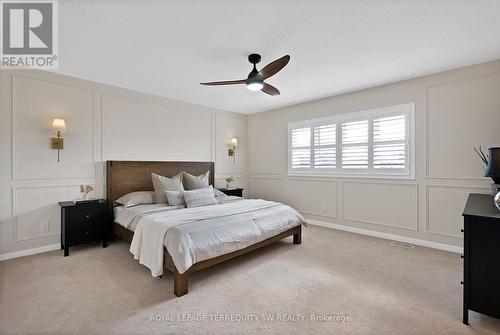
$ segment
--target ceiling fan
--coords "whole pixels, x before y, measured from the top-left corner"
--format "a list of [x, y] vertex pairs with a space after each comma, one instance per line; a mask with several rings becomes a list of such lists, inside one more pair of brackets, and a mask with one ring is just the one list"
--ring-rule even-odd
[[199, 83], [203, 85], [214, 86], [225, 85], [246, 84], [247, 88], [252, 91], [256, 91], [260, 90], [265, 93], [272, 96], [280, 95], [280, 90], [269, 84], [264, 82], [264, 80], [274, 75], [286, 66], [290, 59], [290, 55], [286, 55], [270, 63], [259, 71], [256, 68], [256, 64], [261, 61], [261, 56], [258, 54], [250, 54], [248, 57], [249, 62], [253, 64], [253, 70], [248, 74], [247, 79], [226, 81], [211, 82]]

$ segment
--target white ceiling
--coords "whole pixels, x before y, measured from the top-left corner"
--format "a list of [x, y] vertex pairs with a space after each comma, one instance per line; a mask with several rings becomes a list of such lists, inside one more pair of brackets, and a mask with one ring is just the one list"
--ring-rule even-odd
[[[59, 5], [60, 15], [60, 67], [58, 72], [78, 77], [199, 104], [242, 113], [254, 113], [355, 90], [500, 58], [500, 1], [464, 0], [422, 1], [409, 0], [391, 1], [315, 1], [307, 0], [285, 1], [205, 1], [72, 1], [60, 0]], [[259, 69], [269, 62], [286, 54], [291, 54], [291, 61], [280, 73], [267, 80], [281, 91], [281, 96], [272, 97], [260, 92], [251, 92], [242, 85], [221, 87], [209, 87], [198, 85], [202, 81], [243, 79], [252, 68], [246, 56], [254, 51], [263, 55]]]

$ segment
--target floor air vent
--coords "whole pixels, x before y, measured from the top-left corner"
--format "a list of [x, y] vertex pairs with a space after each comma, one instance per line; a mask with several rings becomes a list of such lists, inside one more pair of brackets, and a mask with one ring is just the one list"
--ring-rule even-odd
[[395, 241], [391, 241], [390, 244], [396, 246], [403, 248], [409, 249], [413, 249], [414, 247], [413, 245], [404, 243], [402, 242]]

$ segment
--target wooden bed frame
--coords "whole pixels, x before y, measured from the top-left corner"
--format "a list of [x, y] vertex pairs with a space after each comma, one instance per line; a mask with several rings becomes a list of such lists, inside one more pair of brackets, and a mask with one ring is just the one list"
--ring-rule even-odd
[[[106, 183], [108, 206], [108, 217], [110, 220], [110, 229], [116, 237], [131, 242], [134, 232], [114, 222], [114, 218], [113, 207], [116, 205], [115, 200], [125, 194], [135, 191], [149, 191], [153, 189], [151, 173], [156, 173], [164, 176], [171, 177], [182, 171], [197, 175], [210, 171], [209, 178], [210, 185], [214, 184], [214, 162], [191, 162], [125, 161], [107, 161], [106, 168]], [[231, 253], [223, 255], [193, 264], [186, 272], [180, 274], [176, 268], [168, 251], [164, 248], [164, 259], [163, 263], [165, 268], [174, 274], [174, 292], [176, 296], [181, 296], [188, 293], [188, 274], [205, 269], [224, 261], [255, 250], [280, 240], [289, 236], [293, 236], [293, 244], [301, 244], [301, 224], [270, 238]]]

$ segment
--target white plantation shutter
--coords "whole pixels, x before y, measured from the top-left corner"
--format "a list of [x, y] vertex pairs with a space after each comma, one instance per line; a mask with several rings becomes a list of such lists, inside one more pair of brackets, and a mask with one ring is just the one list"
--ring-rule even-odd
[[395, 115], [397, 116], [386, 117], [373, 120], [374, 152], [373, 164], [374, 168], [389, 168], [394, 169], [401, 168], [405, 168], [406, 164], [406, 119], [405, 115]]
[[314, 168], [336, 168], [336, 124], [331, 124], [327, 125], [318, 126], [314, 127]]
[[408, 176], [412, 178], [414, 174], [413, 159], [409, 154], [414, 152], [413, 122], [414, 118], [414, 103], [391, 106], [363, 112], [352, 113], [319, 119], [303, 121], [289, 124], [289, 172], [341, 175], [375, 176], [379, 175], [390, 176]]
[[292, 141], [291, 150], [291, 161], [292, 168], [296, 169], [305, 168], [310, 168], [311, 164], [311, 130], [308, 126], [307, 128], [292, 129], [291, 134], [291, 143]]
[[363, 120], [361, 121], [347, 122], [342, 124], [342, 168], [368, 168], [368, 120]]

